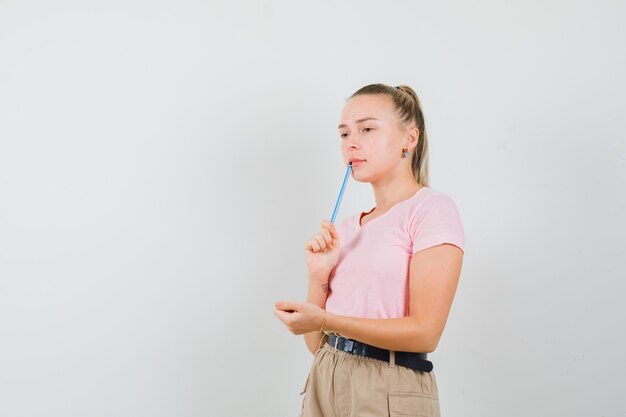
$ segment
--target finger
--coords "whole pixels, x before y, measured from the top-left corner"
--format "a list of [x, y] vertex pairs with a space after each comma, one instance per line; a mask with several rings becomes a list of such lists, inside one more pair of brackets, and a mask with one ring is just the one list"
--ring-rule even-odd
[[339, 239], [339, 235], [337, 230], [335, 226], [330, 223], [326, 230], [328, 230], [330, 239], [328, 240], [331, 242], [336, 239]]
[[289, 313], [286, 312], [278, 309], [275, 309], [274, 311], [274, 315], [280, 319], [283, 323], [287, 325], [287, 318]]
[[321, 250], [325, 249], [327, 245], [324, 237], [323, 234], [319, 233], [315, 236], [315, 237]]
[[309, 239], [305, 244], [305, 249], [307, 250], [311, 250], [312, 252], [316, 252], [318, 251], [319, 243], [314, 239]]
[[324, 234], [324, 230], [326, 229], [322, 229], [316, 236], [321, 243], [323, 248], [325, 248], [329, 245], [330, 241], [328, 240]]
[[314, 239], [309, 240], [308, 243], [309, 246], [314, 253], [319, 252], [321, 249], [319, 243], [316, 239], [312, 238]]
[[273, 313], [274, 315], [282, 321], [282, 314], [283, 312], [281, 310], [275, 309], [274, 308]]
[[328, 220], [323, 220], [322, 222], [322, 226], [327, 228], [331, 231], [336, 231], [336, 227], [333, 223]]
[[331, 245], [332, 241], [333, 240], [330, 232], [329, 229], [325, 228], [322, 230], [322, 234], [323, 234], [327, 244], [329, 246]]
[[301, 307], [301, 303], [297, 302], [283, 301], [278, 301], [275, 303], [275, 307], [280, 310], [287, 311], [300, 311]]

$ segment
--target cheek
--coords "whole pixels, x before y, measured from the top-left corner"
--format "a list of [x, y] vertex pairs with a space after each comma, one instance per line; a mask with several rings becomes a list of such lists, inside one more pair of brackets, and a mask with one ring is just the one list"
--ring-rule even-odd
[[372, 141], [368, 149], [371, 150], [371, 154], [376, 155], [378, 159], [384, 160], [388, 159], [392, 159], [396, 148], [395, 144], [385, 138], [380, 138], [380, 140]]
[[343, 144], [340, 145], [340, 149], [341, 155], [343, 160], [347, 163], [349, 157], [349, 153], [347, 147]]

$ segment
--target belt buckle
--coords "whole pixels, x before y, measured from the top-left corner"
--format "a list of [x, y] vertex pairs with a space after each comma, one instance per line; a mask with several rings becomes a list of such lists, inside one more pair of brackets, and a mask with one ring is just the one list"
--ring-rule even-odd
[[343, 337], [345, 340], [346, 338], [342, 336], [336, 335], [335, 338], [334, 348], [337, 349], [338, 349], [338, 345], [339, 339]]
[[344, 344], [344, 348], [340, 350], [352, 353], [354, 348], [354, 341], [346, 337], [337, 335], [336, 337], [334, 345], [335, 349], [339, 350], [338, 347], [339, 339], [342, 338], [345, 340]]

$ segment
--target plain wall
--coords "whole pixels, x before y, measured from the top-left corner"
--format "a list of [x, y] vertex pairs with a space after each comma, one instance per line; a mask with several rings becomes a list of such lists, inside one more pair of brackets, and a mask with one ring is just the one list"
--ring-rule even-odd
[[[295, 2], [159, 1], [57, 2], [0, 0], [0, 416], [41, 416], [297, 416], [300, 396], [312, 359], [301, 336], [293, 336], [272, 313], [274, 300], [305, 300], [304, 242], [330, 217], [344, 173], [336, 127], [346, 98], [363, 85], [376, 82], [412, 85], [423, 102], [430, 143], [431, 186], [455, 198], [467, 233], [463, 270], [447, 326], [437, 350], [432, 354], [443, 416], [624, 416], [625, 361], [626, 161], [625, 2], [580, 2]], [[349, 181], [337, 220], [375, 206], [370, 185]]]

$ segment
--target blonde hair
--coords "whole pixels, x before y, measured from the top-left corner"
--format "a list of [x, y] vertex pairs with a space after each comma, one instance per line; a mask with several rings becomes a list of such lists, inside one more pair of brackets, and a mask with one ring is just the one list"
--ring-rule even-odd
[[419, 185], [428, 186], [428, 143], [424, 117], [421, 104], [417, 95], [413, 89], [406, 85], [401, 85], [394, 87], [378, 83], [364, 86], [351, 95], [350, 98], [360, 95], [385, 95], [390, 97], [399, 115], [400, 120], [404, 125], [408, 125], [413, 121], [419, 132], [418, 143], [412, 155], [412, 161], [411, 165], [413, 174]]

